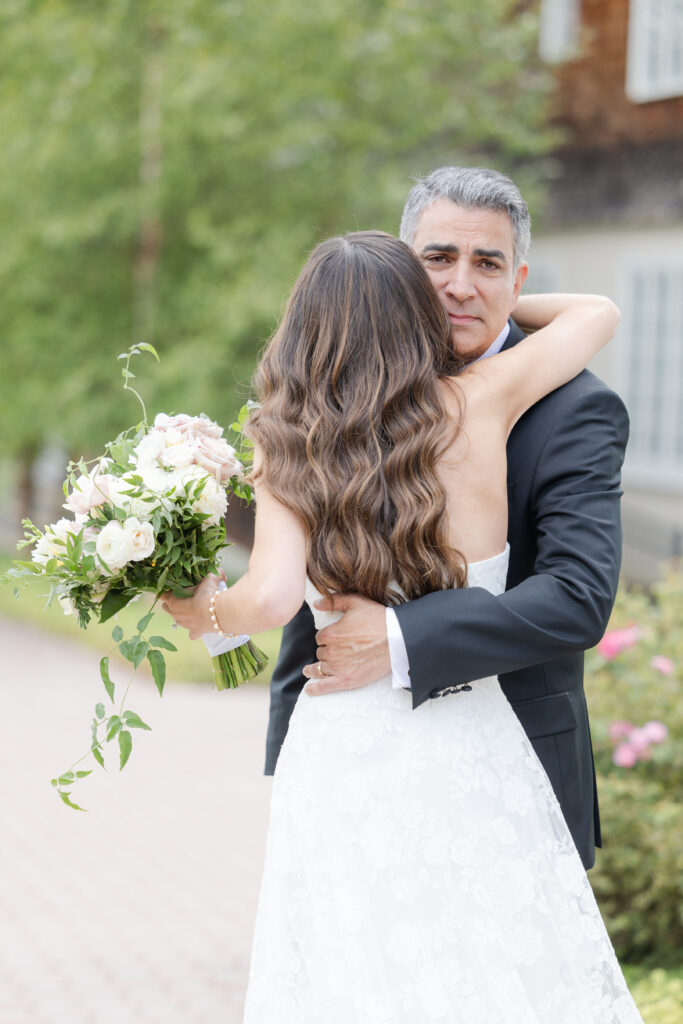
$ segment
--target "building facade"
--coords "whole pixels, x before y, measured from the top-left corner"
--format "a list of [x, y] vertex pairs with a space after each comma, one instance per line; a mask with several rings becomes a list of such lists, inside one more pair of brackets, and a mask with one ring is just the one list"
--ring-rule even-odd
[[600, 292], [613, 297], [623, 312], [618, 337], [595, 361], [594, 370], [624, 397], [631, 419], [631, 437], [624, 472], [624, 569], [627, 576], [647, 582], [656, 577], [661, 560], [682, 555], [683, 539], [683, 0], [542, 0], [540, 46], [541, 56], [555, 64], [557, 87], [554, 116], [566, 139], [555, 155], [554, 175], [545, 211], [536, 226], [528, 289]]

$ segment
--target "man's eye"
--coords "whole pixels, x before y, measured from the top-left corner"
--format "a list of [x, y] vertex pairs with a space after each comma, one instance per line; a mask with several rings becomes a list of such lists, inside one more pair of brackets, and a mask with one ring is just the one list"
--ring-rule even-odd
[[447, 259], [444, 255], [436, 255], [430, 256], [426, 258], [426, 261], [431, 264], [438, 263], [443, 263], [447, 262]]
[[488, 270], [491, 269], [498, 269], [498, 265], [492, 261], [488, 260], [483, 260], [480, 264], [483, 268]]

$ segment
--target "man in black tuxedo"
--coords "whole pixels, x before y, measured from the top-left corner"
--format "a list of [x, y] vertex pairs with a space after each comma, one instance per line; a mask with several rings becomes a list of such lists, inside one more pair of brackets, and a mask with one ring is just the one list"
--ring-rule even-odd
[[[294, 704], [308, 676], [307, 692], [314, 695], [365, 685], [391, 673], [411, 687], [414, 707], [482, 678], [496, 674], [548, 774], [586, 868], [593, 866], [600, 830], [591, 741], [583, 684], [583, 652], [601, 638], [614, 602], [621, 556], [620, 473], [628, 432], [628, 416], [620, 398], [587, 370], [534, 405], [516, 424], [507, 443], [510, 559], [506, 593], [496, 596], [479, 587], [436, 592], [389, 610], [352, 594], [321, 604], [321, 608], [345, 612], [340, 621], [316, 634], [312, 615], [306, 605], [285, 629], [280, 656], [272, 678], [266, 773], [273, 773]], [[402, 216], [401, 237], [413, 246], [427, 269], [451, 321], [454, 346], [469, 360], [486, 357], [517, 343], [524, 334], [509, 316], [526, 276], [529, 223], [527, 207], [513, 182], [496, 171], [474, 168], [442, 168], [413, 187]], [[509, 244], [491, 244], [486, 225], [509, 219]]]

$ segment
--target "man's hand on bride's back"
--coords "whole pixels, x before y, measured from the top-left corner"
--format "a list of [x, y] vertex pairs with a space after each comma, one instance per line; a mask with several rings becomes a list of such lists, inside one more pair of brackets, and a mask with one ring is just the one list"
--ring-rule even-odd
[[385, 607], [378, 603], [353, 595], [341, 595], [316, 602], [316, 609], [344, 613], [339, 621], [324, 628], [316, 634], [318, 662], [304, 668], [303, 673], [311, 681], [305, 685], [305, 692], [313, 697], [337, 691], [360, 688], [390, 674], [391, 668], [387, 637]]

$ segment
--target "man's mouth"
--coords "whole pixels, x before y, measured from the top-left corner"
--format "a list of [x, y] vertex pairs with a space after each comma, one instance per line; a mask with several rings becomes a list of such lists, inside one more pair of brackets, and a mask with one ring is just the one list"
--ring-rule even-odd
[[449, 320], [453, 323], [462, 325], [474, 322], [480, 318], [467, 314], [457, 314], [448, 312]]

